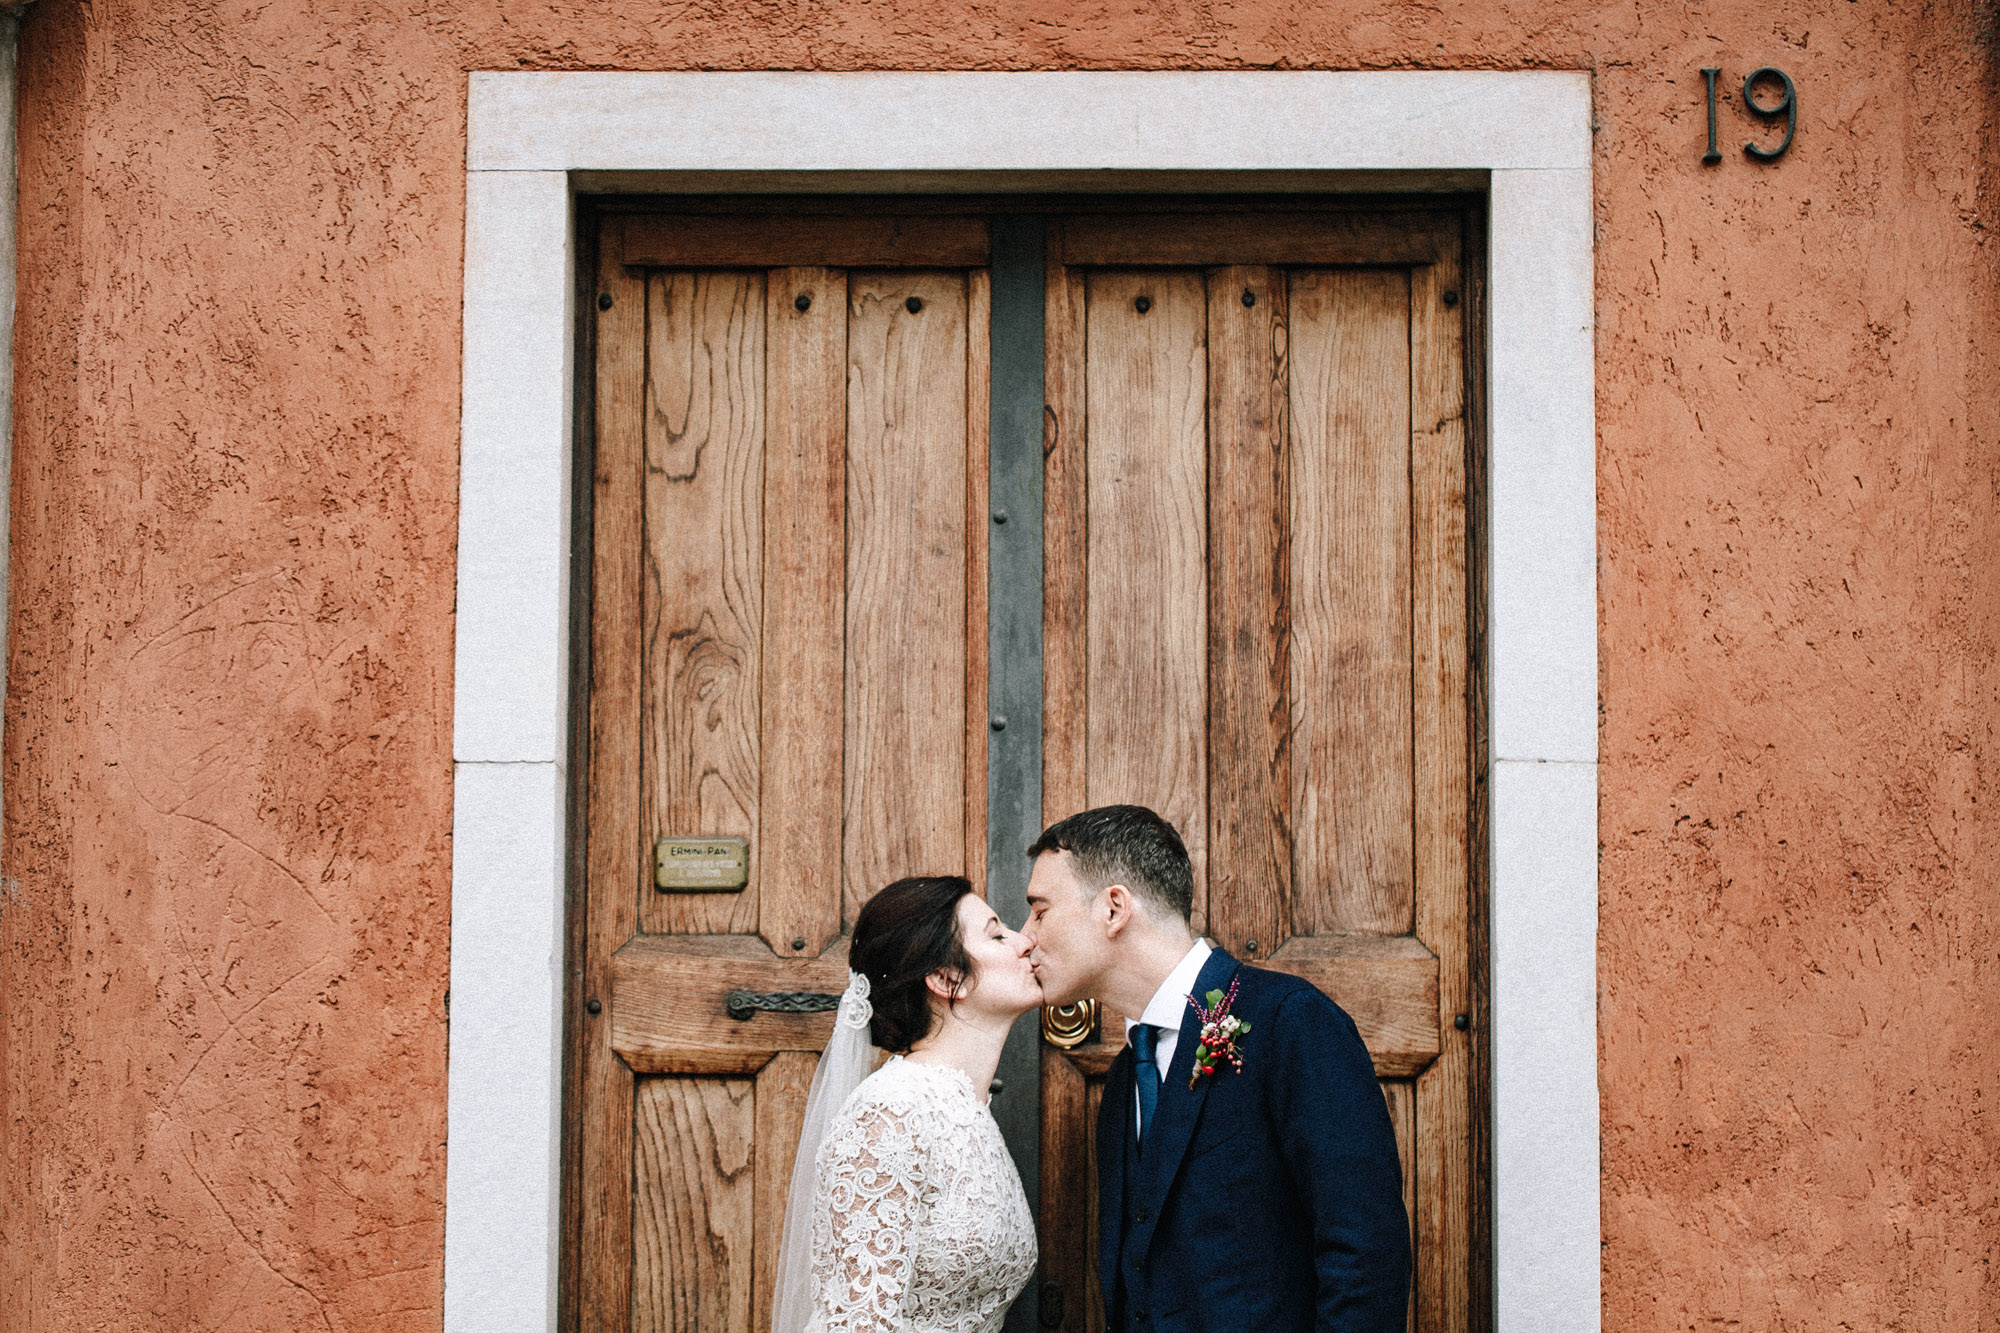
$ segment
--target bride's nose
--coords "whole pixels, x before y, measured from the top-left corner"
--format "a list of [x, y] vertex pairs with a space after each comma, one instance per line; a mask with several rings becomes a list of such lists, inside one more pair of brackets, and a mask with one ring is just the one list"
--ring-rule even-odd
[[1016, 954], [1024, 957], [1033, 951], [1034, 942], [1021, 932], [1015, 931], [1009, 931], [1010, 941]]

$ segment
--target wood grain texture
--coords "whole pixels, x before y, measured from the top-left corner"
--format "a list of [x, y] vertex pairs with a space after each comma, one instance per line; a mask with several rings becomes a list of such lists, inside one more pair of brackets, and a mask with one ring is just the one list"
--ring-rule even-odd
[[1455, 229], [1456, 217], [1441, 212], [1313, 212], [1187, 215], [1165, 214], [1110, 214], [1067, 219], [1060, 248], [1063, 259], [1069, 265], [1162, 266], [1401, 264], [1430, 262], [1441, 238]]
[[1045, 825], [1086, 808], [1088, 662], [1086, 642], [1087, 610], [1087, 406], [1085, 369], [1087, 286], [1083, 271], [1062, 266], [1057, 260], [1065, 224], [1051, 221], [1047, 232], [1050, 261], [1045, 281], [1045, 307], [1043, 733], [1043, 812]]
[[[733, 835], [754, 839], [758, 813], [765, 297], [763, 275], [734, 272], [652, 274], [648, 279], [646, 333], [642, 750], [644, 837]], [[640, 928], [661, 933], [729, 932], [756, 928], [758, 864], [753, 840], [748, 885], [738, 893], [649, 893], [641, 896]]]
[[[584, 1124], [590, 1109], [583, 1096], [591, 1028], [584, 990], [588, 949], [590, 740], [590, 696], [587, 645], [582, 673], [573, 672], [569, 716], [572, 793], [564, 859], [565, 895], [560, 986], [561, 1004], [559, 1190], [556, 1327], [566, 1333], [579, 1327], [584, 1262], [580, 1252]], [[577, 322], [584, 339], [586, 375], [580, 367], [577, 386], [581, 421], [595, 428], [599, 330], [593, 315], [603, 254], [601, 221], [584, 218], [578, 227]], [[578, 526], [594, 538], [590, 528], [595, 516], [594, 440], [584, 433], [577, 441]], [[0, 1087], [5, 1084], [7, 1056], [0, 1054]], [[6, 1257], [0, 1254], [0, 1274], [6, 1271]]]
[[1167, 270], [1144, 272], [1096, 271], [1088, 279], [1087, 346], [1087, 702], [1088, 804], [1131, 802], [1149, 806], [1177, 826], [1194, 867], [1196, 928], [1206, 923], [1206, 420], [1205, 291], [1199, 274]]
[[1400, 271], [1298, 272], [1291, 279], [1293, 809], [1297, 931], [1406, 933], [1413, 928], [1412, 729], [1410, 623], [1409, 300], [1407, 275]]
[[1382, 1077], [1411, 1077], [1426, 1069], [1437, 1056], [1440, 1043], [1437, 1010], [1438, 962], [1422, 943], [1409, 936], [1322, 936], [1296, 937], [1265, 965], [1309, 980], [1351, 1015]]
[[1285, 285], [1284, 273], [1263, 267], [1213, 269], [1207, 276], [1208, 502], [1208, 933], [1223, 947], [1252, 962], [1270, 956], [1291, 933], [1289, 569]]
[[987, 848], [989, 710], [989, 558], [992, 523], [990, 512], [991, 356], [991, 274], [986, 268], [967, 274], [965, 386], [966, 438], [964, 761], [964, 873], [981, 895], [987, 892]]
[[1060, 1319], [1046, 1289], [1041, 1311], [1042, 1327], [1082, 1333], [1088, 1321], [1088, 1291], [1097, 1253], [1092, 1237], [1095, 1121], [1084, 1074], [1062, 1051], [1043, 1045], [1041, 1066], [1040, 1199], [1039, 1239], [1042, 1281], [1056, 1283], [1060, 1291]]
[[756, 1333], [770, 1333], [771, 1306], [791, 1180], [806, 1103], [819, 1057], [808, 1052], [785, 1052], [775, 1055], [755, 1079], [755, 1129], [754, 1280], [752, 1286], [752, 1326]]
[[842, 642], [845, 621], [847, 284], [844, 272], [820, 268], [773, 269], [767, 276], [762, 675], [761, 684], [760, 914], [757, 929], [774, 952], [815, 957], [841, 930], [841, 791], [833, 775], [841, 772], [844, 720]]
[[1107, 1073], [1112, 1063], [1125, 1046], [1121, 1022], [1119, 1031], [1114, 1032], [1107, 1026], [1105, 1039], [1073, 1048], [1066, 1052], [1066, 1056], [1086, 1078], [1102, 1079]]
[[1092, 1259], [1086, 1264], [1088, 1297], [1086, 1325], [1087, 1333], [1106, 1333], [1107, 1321], [1099, 1265], [1096, 1261], [1101, 1239], [1098, 1203], [1099, 1164], [1094, 1128], [1100, 1115], [1105, 1085], [1102, 1077], [1087, 1081], [1085, 1115], [1086, 1123], [1093, 1128], [1087, 1139], [1085, 1186], [1088, 1197], [1086, 1237], [1087, 1253]]
[[[1410, 1078], [1429, 1067], [1440, 1050], [1437, 1020], [1437, 960], [1413, 937], [1296, 937], [1263, 966], [1307, 979], [1347, 1010], [1369, 1051], [1379, 1078]], [[1125, 1045], [1122, 1016], [1105, 1015], [1101, 1039], [1069, 1050], [1065, 1056], [1088, 1077], [1102, 1077]]]
[[1439, 958], [1440, 1057], [1415, 1086], [1418, 1139], [1418, 1286], [1426, 1298], [1416, 1327], [1429, 1333], [1465, 1329], [1472, 1320], [1475, 1184], [1471, 1149], [1476, 1109], [1472, 1080], [1473, 1032], [1454, 1029], [1453, 1014], [1473, 1014], [1471, 850], [1467, 504], [1463, 303], [1446, 301], [1446, 292], [1461, 292], [1461, 267], [1455, 246], [1443, 249], [1439, 263], [1412, 271], [1411, 348], [1415, 886], [1415, 931]]
[[642, 603], [645, 284], [619, 267], [613, 254], [601, 259], [598, 289], [613, 299], [598, 315], [593, 464], [593, 604], [589, 717], [587, 875], [581, 910], [584, 916], [583, 994], [601, 1002], [602, 1013], [583, 1016], [580, 1103], [576, 1307], [582, 1333], [625, 1333], [629, 1327], [633, 1076], [612, 1045], [611, 962], [614, 951], [634, 934], [644, 861], [641, 836], [639, 727]]
[[1459, 263], [1465, 430], [1467, 682], [1467, 811], [1469, 1003], [1468, 1102], [1470, 1108], [1468, 1174], [1471, 1183], [1470, 1333], [1493, 1333], [1494, 1319], [1492, 1172], [1490, 972], [1490, 669], [1487, 610], [1491, 599], [1483, 516], [1490, 499], [1486, 421], [1488, 296], [1486, 219], [1483, 210], [1468, 209], [1464, 221]]
[[762, 268], [781, 266], [860, 267], [982, 267], [989, 258], [988, 227], [984, 217], [851, 215], [847, 216], [640, 214], [622, 218], [622, 263], [637, 267], [717, 267]]
[[849, 922], [873, 891], [904, 875], [961, 873], [965, 870], [966, 500], [966, 283], [962, 273], [900, 272], [849, 274], [845, 819], [843, 912]]
[[751, 1072], [763, 1067], [773, 1051], [821, 1051], [833, 1029], [834, 1013], [794, 1014], [759, 1012], [744, 1021], [727, 1016], [727, 994], [738, 988], [757, 993], [805, 991], [838, 995], [848, 984], [845, 939], [815, 958], [777, 957], [755, 936], [638, 936], [627, 942], [611, 959], [611, 1008], [615, 1016], [611, 1040], [622, 1058], [635, 1069]]
[[[1383, 1080], [1381, 1085], [1397, 1144], [1406, 1213], [1412, 1224], [1412, 1244], [1416, 1243], [1416, 1223], [1419, 1216], [1416, 1184], [1418, 1172], [1418, 1136], [1416, 1100], [1413, 1085], [1406, 1080]], [[1413, 1332], [1420, 1326], [1419, 1310], [1432, 1304], [1433, 1294], [1421, 1286], [1413, 1269], [1411, 1295], [1405, 1327]]]
[[631, 1329], [636, 1333], [751, 1333], [755, 1237], [755, 1081], [745, 1079], [648, 1078], [640, 1081], [635, 1104]]

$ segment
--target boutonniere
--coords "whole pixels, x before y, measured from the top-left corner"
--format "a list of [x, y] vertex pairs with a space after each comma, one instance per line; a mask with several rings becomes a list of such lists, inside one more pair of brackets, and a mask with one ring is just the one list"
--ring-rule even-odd
[[1230, 1011], [1238, 991], [1238, 982], [1233, 979], [1228, 993], [1211, 989], [1206, 996], [1206, 1007], [1190, 996], [1187, 1003], [1196, 1010], [1201, 1022], [1199, 1048], [1195, 1056], [1189, 1086], [1193, 1091], [1201, 1078], [1212, 1076], [1224, 1062], [1237, 1073], [1242, 1071], [1242, 1057], [1238, 1044], [1240, 1037], [1250, 1031], [1251, 1025], [1235, 1017]]

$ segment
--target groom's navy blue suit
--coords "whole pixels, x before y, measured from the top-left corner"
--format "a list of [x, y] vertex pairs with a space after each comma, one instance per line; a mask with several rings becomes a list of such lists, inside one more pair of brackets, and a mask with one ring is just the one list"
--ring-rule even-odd
[[1405, 1329], [1410, 1267], [1409, 1235], [1393, 1129], [1370, 1059], [1348, 1015], [1309, 983], [1287, 975], [1242, 965], [1218, 948], [1204, 964], [1193, 992], [1198, 999], [1240, 981], [1232, 1012], [1252, 1027], [1239, 1040], [1242, 1072], [1224, 1066], [1188, 1088], [1201, 1023], [1189, 1007], [1143, 1145], [1135, 1132], [1134, 1053], [1129, 1046], [1111, 1066], [1099, 1120], [1100, 1260], [1108, 1328], [1117, 1333], [1398, 1333]]

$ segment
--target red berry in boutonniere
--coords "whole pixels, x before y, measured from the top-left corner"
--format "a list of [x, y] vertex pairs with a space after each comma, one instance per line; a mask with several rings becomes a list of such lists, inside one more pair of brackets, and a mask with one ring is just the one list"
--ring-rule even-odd
[[1193, 1091], [1201, 1078], [1211, 1076], [1224, 1064], [1240, 1073], [1242, 1068], [1242, 1059], [1238, 1044], [1239, 1038], [1250, 1030], [1251, 1025], [1236, 1018], [1229, 1012], [1238, 993], [1238, 982], [1233, 979], [1226, 996], [1221, 990], [1211, 990], [1206, 994], [1206, 1007], [1190, 996], [1187, 1003], [1196, 1010], [1201, 1022], [1199, 1046], [1195, 1056], [1189, 1086]]

